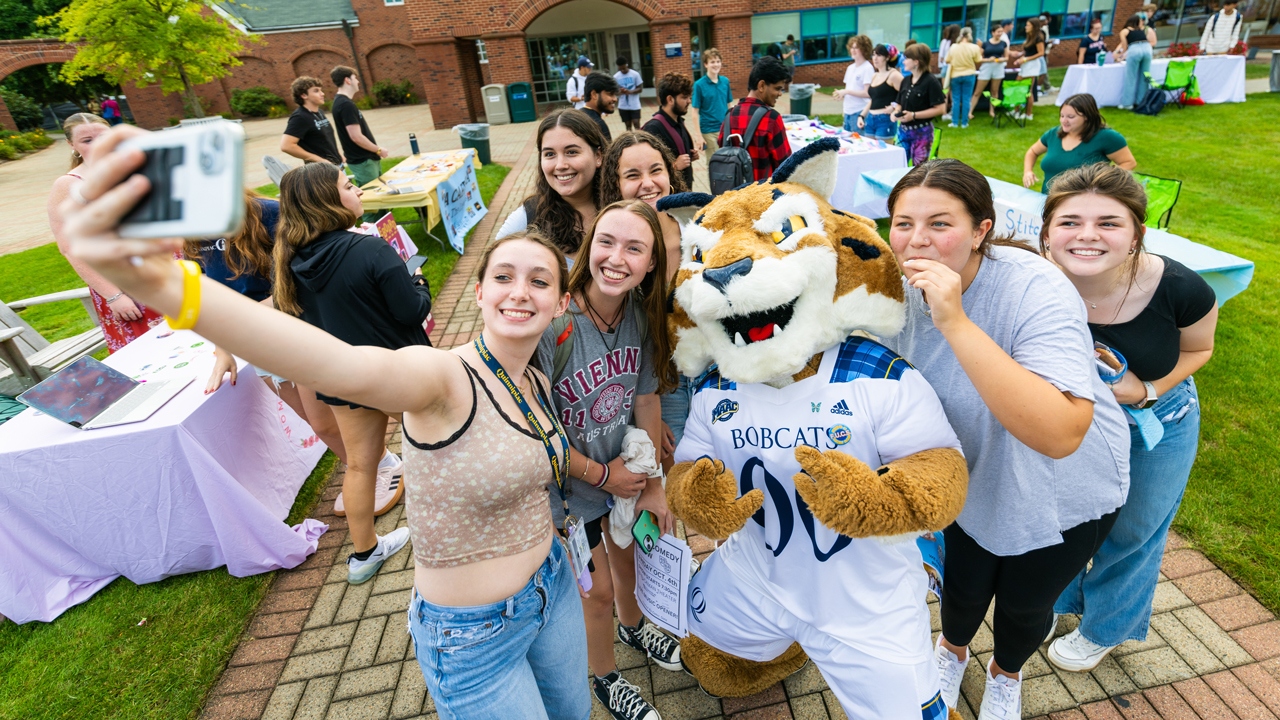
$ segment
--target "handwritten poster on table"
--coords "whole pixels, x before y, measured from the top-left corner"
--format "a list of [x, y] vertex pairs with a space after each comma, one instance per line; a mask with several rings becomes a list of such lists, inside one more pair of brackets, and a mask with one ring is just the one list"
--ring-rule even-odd
[[437, 189], [441, 219], [447, 233], [450, 244], [460, 254], [464, 252], [464, 239], [467, 232], [479, 222], [487, 212], [478, 187], [473, 159], [474, 149], [467, 149], [467, 156], [462, 165], [447, 178], [439, 182]]
[[636, 597], [639, 606], [644, 615], [656, 624], [681, 638], [688, 635], [687, 605], [692, 552], [685, 542], [669, 534], [659, 537], [657, 545], [650, 554], [645, 554], [636, 543], [635, 549], [636, 579]]

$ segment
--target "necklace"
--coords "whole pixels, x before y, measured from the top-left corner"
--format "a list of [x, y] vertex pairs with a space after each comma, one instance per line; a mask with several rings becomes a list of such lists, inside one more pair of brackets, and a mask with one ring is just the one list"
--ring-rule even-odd
[[[620, 333], [615, 333], [615, 330], [620, 323], [627, 305], [626, 297], [616, 312], [612, 322], [606, 322], [602, 316], [593, 308], [585, 291], [583, 295], [583, 302], [590, 316], [597, 319], [606, 326], [606, 331], [602, 332], [595, 322], [590, 323], [600, 337], [601, 341], [610, 352], [614, 351], [620, 341]], [[613, 335], [613, 343], [611, 346], [605, 336], [605, 332]]]

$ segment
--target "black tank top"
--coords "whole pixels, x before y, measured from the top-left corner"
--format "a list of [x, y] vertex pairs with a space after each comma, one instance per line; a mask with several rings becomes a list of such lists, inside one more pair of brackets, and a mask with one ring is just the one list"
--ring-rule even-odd
[[1144, 31], [1137, 29], [1131, 29], [1127, 31], [1126, 38], [1127, 44], [1132, 45], [1141, 42], [1148, 42], [1147, 37]]
[[1008, 42], [1004, 40], [994, 43], [988, 40], [983, 42], [983, 58], [999, 58], [1003, 56], [1008, 46]]
[[885, 81], [877, 85], [872, 85], [868, 86], [868, 93], [871, 101], [869, 109], [874, 111], [887, 108], [889, 104], [897, 98], [898, 91], [893, 88], [886, 77]]

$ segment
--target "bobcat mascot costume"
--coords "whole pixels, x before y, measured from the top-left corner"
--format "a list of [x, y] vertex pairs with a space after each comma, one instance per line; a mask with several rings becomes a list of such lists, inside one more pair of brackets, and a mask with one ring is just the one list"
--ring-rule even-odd
[[893, 255], [869, 220], [833, 209], [827, 200], [834, 188], [838, 141], [824, 138], [793, 155], [769, 178], [716, 197], [688, 192], [664, 198], [658, 206], [682, 222], [682, 254], [669, 315], [676, 366], [689, 377], [716, 366], [697, 389], [666, 489], [670, 509], [690, 528], [712, 539], [726, 539], [690, 582], [690, 636], [682, 644], [683, 661], [708, 694], [741, 697], [762, 691], [813, 659], [850, 718], [946, 718], [930, 640], [925, 574], [916, 536], [946, 527], [962, 510], [967, 484], [966, 463], [933, 389], [906, 361], [866, 336], [895, 336], [905, 321], [901, 276]]

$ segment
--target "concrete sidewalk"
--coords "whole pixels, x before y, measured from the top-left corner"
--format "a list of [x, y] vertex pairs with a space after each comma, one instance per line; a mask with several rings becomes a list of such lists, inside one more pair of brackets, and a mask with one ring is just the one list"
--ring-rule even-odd
[[[343, 520], [331, 514], [343, 478], [337, 473], [313, 516], [331, 524], [318, 552], [298, 568], [280, 572], [200, 717], [210, 719], [318, 720], [324, 718], [437, 718], [407, 635], [405, 614], [413, 578], [411, 552], [408, 548], [387, 562], [376, 579], [358, 587], [347, 585], [345, 560], [351, 549]], [[1090, 674], [1065, 673], [1052, 668], [1041, 649], [1024, 668], [1024, 717], [1064, 720], [1182, 719], [1275, 720], [1280, 716], [1280, 621], [1181, 537], [1171, 533], [1157, 590], [1151, 631], [1146, 641], [1125, 643]], [[614, 646], [619, 669], [655, 704], [665, 720], [796, 718], [808, 720], [845, 719], [820, 673], [810, 664], [791, 678], [752, 698], [716, 700], [703, 694], [690, 676], [661, 669], [623, 644]], [[485, 243], [473, 242], [436, 298], [437, 346], [449, 347], [469, 341], [478, 333], [482, 323], [472, 295], [477, 259]], [[531, 123], [501, 131], [525, 138], [508, 176], [474, 237], [491, 242], [502, 220], [532, 191], [538, 169]], [[981, 672], [992, 651], [990, 616], [971, 646], [976, 656], [962, 687], [961, 716], [974, 720], [984, 687]], [[402, 505], [378, 520], [379, 533], [405, 525]], [[714, 548], [710, 540], [692, 534], [686, 538], [701, 559]], [[608, 713], [594, 702], [592, 720], [608, 720]], [[937, 602], [929, 603], [935, 633], [939, 628]], [[393, 427], [387, 439], [398, 450], [400, 433]], [[1070, 631], [1076, 622], [1070, 617], [1058, 632]], [[830, 112], [817, 97], [814, 112]], [[699, 189], [705, 190], [705, 171], [699, 171]]]

